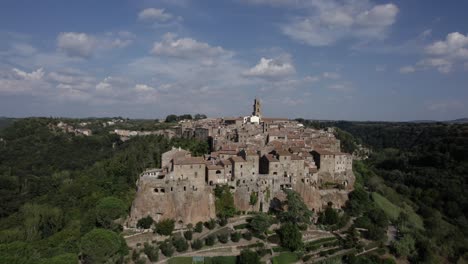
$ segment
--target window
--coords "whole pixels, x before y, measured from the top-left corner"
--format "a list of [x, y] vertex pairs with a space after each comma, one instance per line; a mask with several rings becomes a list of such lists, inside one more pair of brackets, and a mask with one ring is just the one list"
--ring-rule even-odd
[[198, 175], [198, 172], [195, 172], [195, 177], [199, 176]]
[[190, 169], [193, 169], [193, 165], [190, 165]]

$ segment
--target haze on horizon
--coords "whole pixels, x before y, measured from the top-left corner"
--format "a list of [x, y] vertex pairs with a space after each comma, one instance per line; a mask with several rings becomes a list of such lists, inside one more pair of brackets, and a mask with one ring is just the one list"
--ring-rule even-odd
[[465, 15], [468, 3], [435, 1], [325, 0], [238, 0], [216, 1], [166, 0], [118, 1], [62, 1], [56, 0], [32, 1], [4, 0], [0, 5], [0, 115], [13, 117], [36, 116], [98, 117], [119, 116], [134, 118], [162, 118], [169, 114], [203, 113], [209, 116], [236, 116], [250, 114], [253, 97], [261, 98], [265, 116], [339, 120], [451, 120], [468, 116], [468, 19]]

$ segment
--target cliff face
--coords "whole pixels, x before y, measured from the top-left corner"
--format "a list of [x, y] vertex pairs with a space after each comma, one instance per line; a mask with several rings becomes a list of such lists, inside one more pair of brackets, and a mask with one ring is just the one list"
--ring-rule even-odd
[[152, 181], [144, 178], [141, 178], [138, 184], [138, 190], [130, 212], [130, 217], [127, 222], [128, 227], [135, 227], [138, 220], [148, 215], [152, 217], [155, 221], [159, 221], [163, 219], [174, 219], [178, 225], [185, 225], [189, 223], [195, 223], [201, 221], [206, 221], [211, 218], [215, 218], [215, 197], [210, 187], [199, 188], [195, 191], [191, 190], [184, 191], [178, 188], [174, 191], [162, 193], [155, 193], [154, 188], [158, 186]]

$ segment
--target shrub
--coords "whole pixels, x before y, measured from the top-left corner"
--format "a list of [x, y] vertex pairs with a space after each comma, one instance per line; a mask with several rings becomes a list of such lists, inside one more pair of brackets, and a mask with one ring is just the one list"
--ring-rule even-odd
[[219, 222], [219, 225], [223, 227], [224, 225], [225, 227], [228, 222], [227, 218], [223, 218], [225, 217], [221, 218], [220, 218], [218, 222]]
[[145, 242], [143, 251], [151, 262], [157, 262], [159, 258], [159, 249], [156, 247], [149, 245], [151, 244], [146, 243]]
[[234, 242], [239, 242], [240, 238], [241, 238], [241, 234], [239, 232], [235, 232], [231, 234], [231, 241]]
[[205, 240], [205, 245], [210, 246], [214, 245], [215, 243], [216, 238], [215, 237], [214, 235], [212, 235], [208, 236]]
[[242, 234], [243, 238], [249, 241], [252, 239], [252, 233], [248, 232]]
[[208, 220], [210, 221], [205, 222], [205, 225], [208, 229], [213, 230], [216, 226], [216, 221], [213, 219]]
[[199, 239], [197, 239], [193, 241], [191, 245], [192, 249], [197, 250], [201, 249], [203, 246], [203, 241]]
[[246, 250], [242, 250], [240, 255], [239, 258], [239, 263], [243, 263], [254, 264], [260, 263], [260, 259], [257, 253], [248, 249], [244, 249]]
[[164, 219], [157, 223], [156, 226], [155, 230], [158, 234], [167, 236], [171, 235], [174, 229], [175, 225], [175, 221], [171, 219]]
[[163, 255], [167, 257], [171, 257], [173, 255], [174, 251], [174, 246], [170, 243], [166, 241], [165, 241], [160, 244], [160, 248]]
[[154, 222], [154, 221], [151, 216], [147, 216], [138, 220], [137, 225], [138, 228], [147, 229], [151, 228], [151, 226]]
[[229, 238], [229, 234], [228, 233], [224, 233], [219, 235], [218, 234], [218, 238], [219, 242], [224, 244], [228, 242]]
[[192, 241], [192, 235], [193, 235], [191, 230], [187, 230], [189, 231], [185, 231], [184, 234], [185, 239], [190, 241], [191, 239]]
[[203, 230], [203, 222], [198, 222], [195, 227], [194, 230], [194, 232], [201, 233]]
[[173, 244], [178, 252], [183, 252], [187, 250], [189, 246], [187, 242], [184, 238], [180, 237], [173, 240]]

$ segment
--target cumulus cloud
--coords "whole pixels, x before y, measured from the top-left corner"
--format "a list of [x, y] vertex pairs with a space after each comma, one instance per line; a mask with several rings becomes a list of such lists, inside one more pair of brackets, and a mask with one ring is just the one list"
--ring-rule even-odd
[[218, 46], [212, 46], [207, 43], [198, 41], [194, 39], [190, 38], [177, 38], [176, 34], [166, 33], [161, 42], [155, 42], [151, 51], [152, 54], [157, 55], [161, 55], [173, 57], [184, 58], [189, 58], [202, 57], [206, 58], [219, 56], [224, 55], [231, 56], [232, 53], [223, 49], [222, 47]]
[[413, 66], [407, 66], [400, 69], [400, 72], [405, 73], [413, 72], [417, 70], [434, 69], [442, 73], [447, 74], [451, 72], [456, 67], [468, 63], [468, 34], [464, 35], [458, 32], [453, 32], [448, 34], [444, 40], [440, 40], [424, 47], [425, 57], [419, 61]]
[[322, 74], [323, 78], [328, 79], [335, 79], [333, 80], [339, 79], [341, 78], [340, 74], [339, 74], [335, 72], [323, 72]]
[[316, 0], [304, 5], [306, 10], [309, 14], [307, 16], [297, 17], [289, 22], [282, 25], [281, 29], [284, 34], [297, 41], [313, 46], [326, 46], [331, 45], [343, 39], [353, 38], [360, 40], [382, 39], [386, 37], [389, 27], [395, 23], [399, 10], [397, 6], [390, 3], [388, 4], [376, 5], [367, 0], [359, 1]]
[[145, 84], [138, 84], [136, 85], [135, 85], [134, 89], [138, 92], [148, 92], [156, 90], [152, 87]]
[[415, 67], [411, 66], [403, 66], [405, 67], [401, 67], [399, 70], [400, 73], [405, 74], [414, 73], [416, 71]]
[[119, 32], [110, 32], [97, 36], [89, 35], [91, 34], [72, 32], [64, 32], [59, 34], [57, 38], [57, 45], [58, 49], [70, 57], [87, 58], [91, 57], [96, 51], [96, 50], [105, 51], [116, 48], [122, 48], [126, 47], [132, 43], [135, 37], [132, 33], [125, 31]]
[[169, 13], [166, 12], [165, 9], [152, 8], [148, 8], [143, 10], [138, 14], [138, 19], [142, 21], [151, 21], [166, 22], [172, 19], [173, 15]]
[[85, 33], [67, 32], [58, 34], [60, 35], [57, 38], [57, 45], [59, 49], [68, 55], [74, 57], [90, 57], [96, 47], [96, 42], [95, 38]]
[[15, 68], [11, 70], [19, 77], [26, 80], [40, 80], [43, 78], [44, 74], [44, 70], [41, 68], [38, 69], [29, 73], [20, 70], [16, 68]]
[[288, 76], [295, 73], [295, 69], [293, 65], [289, 62], [285, 62], [275, 59], [270, 59], [262, 57], [258, 63], [258, 64], [248, 70], [244, 74], [245, 76], [254, 77], [264, 78], [268, 79], [273, 78], [273, 79], [278, 78], [282, 78]]

